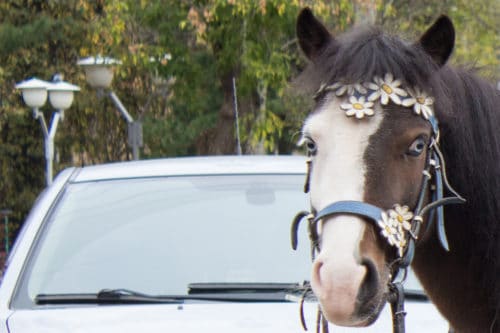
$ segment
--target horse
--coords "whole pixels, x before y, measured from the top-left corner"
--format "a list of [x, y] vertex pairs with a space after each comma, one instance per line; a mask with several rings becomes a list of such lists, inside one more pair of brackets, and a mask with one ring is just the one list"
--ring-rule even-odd
[[296, 26], [298, 45], [309, 62], [296, 81], [300, 89], [314, 98], [313, 108], [304, 120], [300, 140], [308, 155], [307, 189], [310, 193], [311, 215], [316, 254], [312, 266], [311, 285], [324, 317], [330, 322], [343, 326], [362, 327], [372, 325], [389, 299], [391, 286], [400, 267], [410, 264], [428, 296], [455, 332], [500, 332], [500, 94], [488, 81], [479, 77], [473, 68], [446, 65], [455, 45], [455, 27], [447, 16], [441, 16], [415, 41], [407, 41], [374, 27], [360, 27], [334, 37], [310, 9], [304, 8], [298, 16]]

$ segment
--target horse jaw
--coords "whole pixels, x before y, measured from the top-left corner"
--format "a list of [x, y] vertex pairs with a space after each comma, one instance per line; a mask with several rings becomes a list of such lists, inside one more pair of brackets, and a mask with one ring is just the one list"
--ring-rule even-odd
[[[318, 297], [324, 316], [332, 323], [343, 326], [365, 326], [371, 324], [377, 317], [382, 307], [386, 278], [381, 278], [385, 269], [382, 250], [374, 246], [368, 246], [371, 253], [366, 253], [367, 246], [362, 244], [364, 239], [369, 237], [372, 244], [376, 243], [372, 226], [362, 219], [354, 216], [340, 215], [323, 221], [320, 233], [321, 249], [313, 264], [311, 283], [314, 293]], [[366, 168], [363, 156], [368, 146], [370, 136], [377, 132], [383, 117], [383, 111], [378, 109], [372, 118], [359, 120], [347, 117], [339, 107], [340, 101], [336, 98], [330, 98], [306, 120], [303, 133], [317, 143], [318, 151], [313, 161], [311, 180], [311, 203], [316, 210], [320, 210], [332, 202], [347, 200], [363, 201]]]

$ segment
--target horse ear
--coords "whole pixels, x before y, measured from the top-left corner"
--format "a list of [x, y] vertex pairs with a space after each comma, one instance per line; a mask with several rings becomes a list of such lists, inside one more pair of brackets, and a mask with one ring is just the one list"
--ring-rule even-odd
[[419, 41], [420, 46], [430, 55], [439, 66], [443, 66], [448, 59], [453, 49], [455, 40], [455, 30], [452, 21], [446, 16], [442, 14], [434, 23], [422, 36]]
[[300, 47], [310, 60], [314, 60], [329, 42], [333, 38], [323, 24], [315, 18], [312, 12], [309, 8], [304, 8], [299, 14], [297, 20], [296, 31]]

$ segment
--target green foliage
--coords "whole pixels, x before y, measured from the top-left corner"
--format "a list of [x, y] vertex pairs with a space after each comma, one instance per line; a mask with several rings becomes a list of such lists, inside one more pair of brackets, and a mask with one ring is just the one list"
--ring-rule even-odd
[[498, 19], [500, 16], [500, 2], [496, 1], [482, 0], [473, 1], [457, 0], [455, 5], [451, 7], [449, 13], [456, 26], [457, 33], [457, 46], [454, 55], [457, 63], [464, 64], [468, 64], [472, 63], [485, 68], [487, 75], [500, 80], [500, 29], [498, 23]]
[[378, 23], [398, 33], [402, 33], [416, 40], [427, 27], [432, 24], [439, 14], [446, 14], [452, 19], [457, 34], [454, 53], [452, 57], [452, 63], [465, 65], [472, 64], [483, 68], [488, 76], [500, 81], [500, 30], [498, 26], [498, 17], [500, 17], [500, 2], [485, 0], [470, 1], [462, 0], [444, 0], [439, 2], [431, 0], [414, 1], [402, 0], [380, 0], [378, 4]]
[[[106, 112], [96, 113], [96, 102], [92, 92], [86, 90], [83, 72], [76, 65], [77, 58], [87, 55], [82, 51], [93, 49], [95, 45], [100, 44], [102, 50], [119, 49], [123, 31], [111, 29], [109, 33], [99, 34], [97, 28], [104, 29], [105, 25], [114, 27], [117, 18], [124, 17], [118, 13], [123, 7], [120, 1], [110, 1], [99, 7], [100, 1], [91, 3], [82, 0], [54, 1], [28, 1], [14, 0], [0, 3], [0, 77], [2, 84], [0, 88], [1, 103], [0, 116], [0, 209], [7, 208], [12, 209], [13, 213], [10, 220], [13, 226], [12, 231], [15, 233], [38, 194], [45, 185], [45, 162], [43, 146], [43, 135], [39, 124], [32, 118], [30, 110], [23, 104], [19, 91], [14, 90], [15, 83], [33, 76], [48, 80], [57, 72], [65, 74], [65, 79], [82, 87], [82, 92], [77, 94], [74, 105], [66, 113], [65, 119], [59, 126], [56, 138], [56, 154], [55, 173], [67, 166], [83, 163], [115, 160], [123, 157], [113, 150], [112, 155], [105, 145], [114, 137], [119, 136], [119, 147], [123, 145], [123, 135], [117, 135], [123, 124], [106, 120]], [[42, 109], [48, 122], [51, 118], [51, 108], [47, 106]], [[95, 40], [95, 36], [112, 36], [101, 42]], [[90, 97], [85, 99], [79, 97], [83, 93]]]
[[[195, 34], [194, 41], [200, 49], [213, 57], [216, 74], [222, 89], [223, 101], [220, 109], [224, 109], [228, 118], [227, 109], [233, 110], [233, 98], [232, 77], [237, 81], [237, 93], [243, 124], [242, 138], [247, 151], [274, 152], [290, 152], [292, 145], [287, 145], [285, 151], [280, 151], [280, 141], [292, 142], [291, 137], [299, 126], [299, 122], [291, 124], [286, 121], [296, 118], [286, 115], [303, 112], [290, 103], [291, 109], [283, 110], [284, 92], [290, 81], [304, 65], [295, 38], [295, 19], [300, 9], [306, 5], [311, 6], [320, 17], [331, 18], [332, 13], [338, 14], [332, 29], [341, 30], [352, 22], [353, 7], [349, 1], [339, 1], [332, 3], [327, 1], [247, 0], [232, 1], [214, 0], [212, 1], [199, 1], [190, 6], [186, 16], [179, 24], [180, 27]], [[232, 152], [233, 144], [228, 146], [228, 152]], [[228, 126], [228, 121], [223, 125]], [[227, 141], [227, 137], [222, 138]]]

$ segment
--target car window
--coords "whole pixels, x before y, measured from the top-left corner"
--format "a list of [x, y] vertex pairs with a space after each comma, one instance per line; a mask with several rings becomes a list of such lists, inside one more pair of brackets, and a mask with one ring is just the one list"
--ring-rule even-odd
[[290, 244], [290, 223], [296, 213], [308, 207], [308, 199], [302, 191], [303, 175], [229, 175], [223, 176], [172, 177], [145, 179], [128, 179], [70, 184], [49, 215], [24, 274], [13, 306], [32, 306], [35, 296], [40, 294], [93, 293], [106, 288], [124, 288], [150, 294], [173, 295], [186, 294], [189, 282], [300, 282], [309, 279], [311, 265], [309, 247], [305, 225], [301, 226], [298, 252], [292, 251]]

